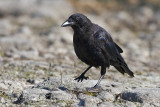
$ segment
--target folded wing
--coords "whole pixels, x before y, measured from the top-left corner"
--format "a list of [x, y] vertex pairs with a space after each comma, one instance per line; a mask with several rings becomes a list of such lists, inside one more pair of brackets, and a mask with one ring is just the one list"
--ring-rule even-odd
[[123, 51], [112, 39], [109, 33], [106, 32], [102, 30], [99, 31], [94, 34], [94, 36], [96, 47], [101, 49], [101, 51], [106, 59], [110, 59], [109, 60], [110, 65], [114, 66], [117, 70], [123, 74], [126, 73], [133, 77], [134, 76], [133, 73], [128, 67], [123, 58], [123, 57], [119, 54], [123, 52]]

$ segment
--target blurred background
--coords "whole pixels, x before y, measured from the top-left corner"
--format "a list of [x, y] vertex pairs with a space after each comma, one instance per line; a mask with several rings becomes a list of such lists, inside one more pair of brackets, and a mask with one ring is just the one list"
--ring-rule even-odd
[[[1, 77], [5, 79], [8, 78], [18, 79], [22, 78], [22, 80], [40, 78], [42, 79], [49, 76], [60, 76], [61, 73], [66, 74], [71, 74], [76, 76], [82, 72], [87, 66], [80, 61], [75, 55], [72, 43], [73, 33], [72, 28], [60, 28], [61, 24], [73, 13], [82, 13], [86, 15], [92, 22], [97, 24], [101, 26], [107, 30], [112, 36], [115, 42], [120, 45], [124, 51], [122, 55], [125, 59], [132, 71], [138, 74], [143, 71], [150, 72], [160, 72], [160, 0], [0, 0], [0, 61]], [[99, 76], [99, 69], [97, 70], [93, 68], [92, 71]], [[115, 69], [111, 68], [111, 71], [116, 71]]]

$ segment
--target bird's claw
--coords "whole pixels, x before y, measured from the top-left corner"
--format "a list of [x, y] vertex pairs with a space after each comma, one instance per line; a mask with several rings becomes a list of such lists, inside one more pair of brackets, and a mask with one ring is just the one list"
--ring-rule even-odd
[[85, 77], [83, 74], [78, 77], [73, 80], [77, 80], [78, 82], [81, 81], [82, 82], [84, 78], [86, 80], [90, 77]]

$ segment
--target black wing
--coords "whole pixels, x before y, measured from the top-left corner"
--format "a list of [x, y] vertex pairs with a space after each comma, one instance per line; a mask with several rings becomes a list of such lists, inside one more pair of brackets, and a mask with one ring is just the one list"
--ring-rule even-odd
[[119, 54], [120, 53], [124, 51], [115, 43], [113, 41], [110, 35], [104, 31], [100, 31], [102, 30], [98, 31], [98, 32], [94, 34], [94, 38], [96, 42], [97, 47], [96, 45], [96, 47], [101, 49], [101, 50], [104, 55], [105, 56], [110, 60], [116, 61]]
[[120, 53], [123, 53], [123, 50], [115, 43], [116, 48], [117, 48]]
[[109, 59], [109, 64], [110, 62], [112, 66], [113, 65], [117, 70], [123, 74], [126, 73], [130, 75], [132, 77], [134, 76], [133, 73], [128, 67], [120, 53], [124, 52], [123, 51], [116, 43], [114, 43], [109, 33], [106, 32], [102, 30], [101, 32], [101, 30], [99, 31], [96, 33], [95, 33], [94, 37], [96, 45], [97, 48], [101, 49], [101, 51], [106, 58]]

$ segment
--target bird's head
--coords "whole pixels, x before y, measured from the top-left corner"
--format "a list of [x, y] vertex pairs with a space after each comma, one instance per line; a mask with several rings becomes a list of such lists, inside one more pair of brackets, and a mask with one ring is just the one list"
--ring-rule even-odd
[[85, 15], [78, 13], [72, 15], [60, 26], [63, 27], [70, 26], [74, 29], [75, 28], [82, 28], [91, 24], [91, 22]]

